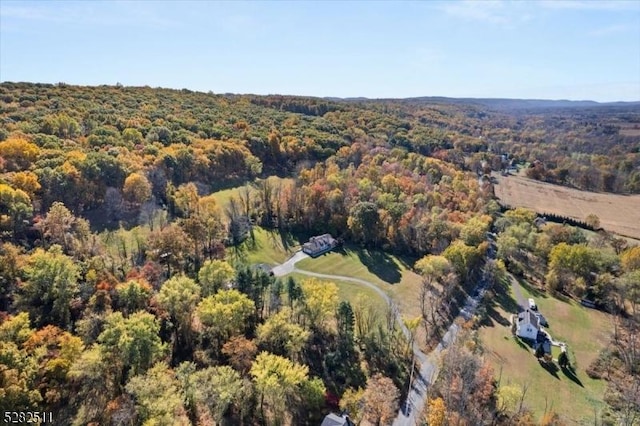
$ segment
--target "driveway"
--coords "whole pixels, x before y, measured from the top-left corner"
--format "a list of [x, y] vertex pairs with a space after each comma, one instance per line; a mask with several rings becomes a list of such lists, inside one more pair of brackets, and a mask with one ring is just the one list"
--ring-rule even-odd
[[295, 266], [297, 262], [309, 257], [307, 254], [302, 251], [298, 251], [291, 257], [282, 264], [277, 266], [272, 269], [274, 276], [279, 277], [289, 274], [294, 272]]
[[[427, 388], [437, 378], [439, 359], [442, 351], [454, 342], [459, 329], [458, 324], [452, 323], [436, 348], [427, 355], [421, 351], [416, 342], [413, 346], [413, 351], [415, 358], [420, 364], [420, 370], [414, 377], [407, 399], [402, 405], [392, 426], [414, 426], [421, 423], [421, 415], [424, 409]], [[278, 277], [294, 272], [313, 277], [352, 282], [369, 288], [376, 292], [393, 309], [396, 316], [396, 320], [405, 336], [409, 337], [409, 331], [406, 327], [400, 312], [389, 296], [374, 283], [357, 278], [339, 275], [334, 275], [318, 273], [295, 268], [295, 264], [299, 261], [309, 257], [300, 250], [284, 263], [272, 269], [273, 274]], [[472, 294], [475, 296], [469, 296], [460, 314], [465, 318], [471, 318], [485, 293], [486, 284], [483, 279], [476, 286]]]

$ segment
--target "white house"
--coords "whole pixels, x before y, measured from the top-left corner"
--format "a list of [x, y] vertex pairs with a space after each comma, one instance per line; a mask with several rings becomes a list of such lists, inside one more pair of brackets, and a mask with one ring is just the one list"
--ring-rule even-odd
[[516, 335], [520, 337], [530, 339], [535, 341], [537, 338], [538, 332], [540, 328], [539, 322], [537, 316], [531, 311], [528, 309], [523, 312], [519, 313], [517, 317], [516, 330]]

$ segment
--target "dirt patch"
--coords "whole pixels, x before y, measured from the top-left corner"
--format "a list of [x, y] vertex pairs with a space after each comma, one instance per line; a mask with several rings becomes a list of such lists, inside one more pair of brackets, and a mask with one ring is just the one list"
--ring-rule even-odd
[[587, 192], [536, 181], [519, 176], [502, 176], [496, 174], [495, 194], [501, 201], [513, 207], [527, 207], [539, 213], [549, 213], [568, 217], [578, 220], [584, 221], [587, 215], [594, 214], [600, 218], [601, 226], [608, 231], [633, 238], [640, 239], [640, 195], [624, 195]]

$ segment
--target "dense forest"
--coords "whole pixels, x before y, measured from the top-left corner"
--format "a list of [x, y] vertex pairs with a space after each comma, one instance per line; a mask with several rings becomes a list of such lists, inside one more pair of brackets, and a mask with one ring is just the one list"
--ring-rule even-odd
[[[0, 84], [0, 406], [4, 410], [51, 411], [57, 424], [318, 424], [329, 410], [347, 409], [354, 418], [386, 425], [393, 420], [413, 372], [411, 345], [390, 312], [381, 320], [368, 304], [338, 300], [338, 286], [314, 280], [277, 279], [238, 256], [255, 226], [304, 237], [329, 232], [349, 244], [390, 252], [412, 260], [425, 281], [420, 295], [424, 345], [431, 346], [458, 312], [458, 305], [481, 275], [498, 284], [508, 271], [542, 281], [549, 292], [590, 299], [622, 318], [615, 342], [621, 350], [603, 355], [603, 360], [620, 359], [612, 385], [616, 414], [626, 409], [625, 383], [638, 383], [637, 352], [630, 349], [638, 312], [640, 253], [612, 235], [602, 234], [596, 248], [570, 225], [534, 226], [535, 214], [518, 209], [504, 213], [493, 197], [491, 182], [477, 177], [524, 163], [531, 178], [592, 190], [640, 194], [640, 111], [635, 107], [559, 109], [548, 112], [493, 110], [482, 105], [420, 100], [336, 100], [283, 96], [221, 95], [180, 90], [114, 86], [87, 87], [20, 83]], [[527, 413], [502, 411], [492, 369], [482, 361], [482, 347], [461, 344], [451, 348], [425, 420], [438, 425], [437, 413], [462, 424], [525, 422]], [[255, 188], [220, 206], [212, 193], [251, 181]], [[489, 229], [498, 231], [498, 261], [487, 260]], [[603, 367], [593, 366], [594, 375], [603, 375]], [[466, 393], [451, 394], [460, 385]]]

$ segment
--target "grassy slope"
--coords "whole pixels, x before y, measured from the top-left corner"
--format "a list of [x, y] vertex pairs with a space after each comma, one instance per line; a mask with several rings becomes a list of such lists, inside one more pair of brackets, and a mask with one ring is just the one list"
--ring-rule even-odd
[[349, 276], [369, 281], [376, 285], [389, 294], [398, 304], [403, 315], [407, 317], [414, 317], [420, 314], [417, 298], [421, 281], [420, 277], [410, 270], [406, 262], [395, 256], [377, 251], [371, 251], [351, 246], [347, 246], [339, 251], [331, 252], [314, 259], [305, 259], [295, 266], [300, 269], [328, 274]]
[[[249, 187], [251, 195], [255, 195], [256, 191], [254, 187], [250, 183], [246, 183], [246, 184], [222, 190], [215, 192], [212, 194], [216, 200], [217, 203], [223, 208], [228, 204], [231, 197], [238, 197], [240, 193], [244, 188]], [[270, 176], [266, 178], [273, 185], [293, 183], [293, 179], [289, 178], [282, 178], [275, 176]]]
[[250, 265], [263, 263], [270, 265], [276, 265], [282, 263], [300, 248], [299, 242], [295, 237], [290, 234], [282, 234], [275, 230], [268, 230], [256, 225], [253, 229], [253, 238], [249, 238], [241, 244], [239, 248], [229, 248], [227, 252], [229, 258], [233, 261], [237, 260]]
[[[353, 305], [360, 303], [366, 303], [379, 313], [382, 319], [387, 308], [383, 299], [374, 291], [368, 288], [360, 286], [355, 283], [337, 280], [331, 280], [319, 279], [320, 281], [327, 282], [334, 282], [338, 287], [338, 296], [340, 300], [347, 300]], [[312, 277], [297, 273], [289, 274], [300, 282]]]
[[[520, 386], [528, 384], [528, 390], [524, 402], [535, 414], [539, 421], [544, 412], [545, 406], [557, 412], [570, 424], [589, 424], [593, 422], [594, 408], [599, 415], [603, 406], [603, 397], [607, 382], [591, 379], [586, 375], [585, 370], [606, 344], [611, 327], [608, 316], [598, 311], [585, 308], [572, 301], [564, 301], [545, 296], [525, 285], [522, 290], [524, 298], [534, 297], [539, 308], [549, 321], [548, 330], [555, 340], [566, 342], [571, 355], [570, 360], [577, 359], [577, 379], [573, 380], [560, 370], [552, 373], [540, 366], [528, 347], [522, 346], [512, 337], [509, 326], [499, 324], [509, 318], [515, 304], [515, 298], [510, 287], [511, 294], [501, 296], [493, 307], [490, 324], [480, 328], [480, 335], [489, 358], [501, 380], [501, 385], [514, 384]], [[553, 356], [557, 358], [559, 351], [554, 347]]]

